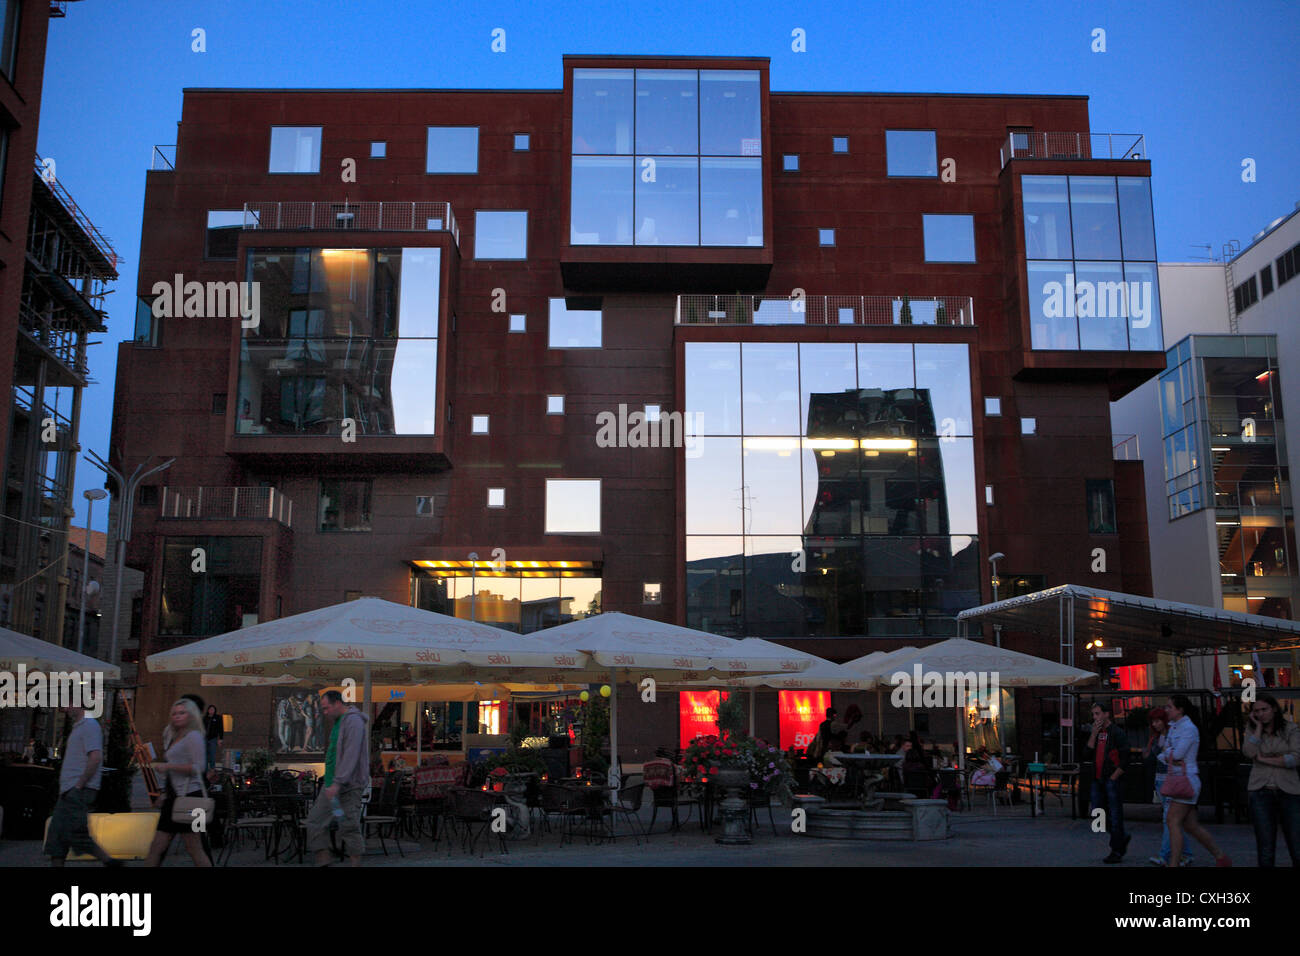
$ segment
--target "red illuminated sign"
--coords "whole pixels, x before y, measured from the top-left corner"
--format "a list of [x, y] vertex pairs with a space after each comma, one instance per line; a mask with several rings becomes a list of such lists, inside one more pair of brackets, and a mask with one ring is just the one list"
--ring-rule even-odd
[[831, 706], [829, 691], [786, 691], [779, 691], [779, 724], [780, 746], [784, 750], [792, 747], [806, 748], [812, 740], [825, 716], [826, 709]]
[[685, 749], [696, 736], [718, 735], [717, 712], [720, 696], [720, 691], [683, 691], [679, 693], [680, 745]]

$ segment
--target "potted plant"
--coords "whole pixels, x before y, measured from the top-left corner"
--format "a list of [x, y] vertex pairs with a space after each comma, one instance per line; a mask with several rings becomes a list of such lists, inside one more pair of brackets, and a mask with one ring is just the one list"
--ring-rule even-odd
[[899, 325], [913, 325], [913, 317], [910, 305], [910, 298], [905, 295], [902, 299], [902, 304], [900, 310]]
[[721, 803], [724, 831], [717, 842], [730, 845], [751, 843], [747, 827], [750, 794], [773, 779], [763, 780], [763, 774], [755, 775], [759, 768], [758, 743], [745, 735], [745, 709], [739, 695], [733, 695], [718, 706], [719, 736], [698, 737], [687, 747], [683, 757], [687, 777], [705, 784], [712, 782], [724, 791], [725, 796]]
[[255, 780], [263, 778], [274, 764], [274, 755], [267, 748], [255, 748], [243, 751], [242, 756], [242, 768], [245, 775]]

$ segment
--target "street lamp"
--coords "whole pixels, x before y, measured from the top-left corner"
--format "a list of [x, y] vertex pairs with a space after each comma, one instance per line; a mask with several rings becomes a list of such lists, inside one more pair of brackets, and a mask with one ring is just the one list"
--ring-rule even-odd
[[[1006, 558], [1005, 554], [1001, 552], [996, 552], [989, 557], [989, 561], [992, 567], [992, 577], [991, 582], [993, 590], [993, 596], [994, 602], [998, 601], [998, 590], [1000, 582], [998, 577], [997, 568], [997, 562]], [[995, 646], [1000, 648], [1001, 624], [994, 624]]]
[[136, 468], [129, 480], [94, 451], [89, 451], [87, 457], [94, 465], [116, 480], [119, 494], [115, 540], [116, 579], [110, 655], [107, 660], [112, 664], [117, 655], [123, 568], [126, 542], [130, 540], [135, 492], [141, 481], [170, 467], [176, 458], [169, 459], [165, 462], [148, 470], [143, 470], [153, 461], [153, 455]]
[[471, 601], [470, 605], [471, 613], [471, 623], [475, 622], [476, 579], [476, 565], [479, 555], [475, 552], [470, 552], [468, 556], [471, 563]]
[[106, 498], [108, 493], [101, 488], [86, 489], [83, 493], [88, 502], [88, 508], [85, 526], [83, 569], [81, 585], [82, 592], [79, 598], [77, 653], [82, 653], [84, 645], [86, 604], [90, 580], [88, 575], [93, 509], [94, 502]]

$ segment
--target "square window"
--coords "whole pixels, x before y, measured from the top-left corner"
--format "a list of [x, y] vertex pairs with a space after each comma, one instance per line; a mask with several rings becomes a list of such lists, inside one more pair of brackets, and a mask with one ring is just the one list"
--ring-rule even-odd
[[923, 225], [926, 262], [976, 263], [973, 215], [935, 215], [925, 214], [923, 218]]
[[833, 138], [833, 152], [837, 154], [847, 154], [849, 151], [848, 140], [848, 136], [837, 136]]
[[648, 583], [643, 583], [643, 604], [662, 604], [662, 587], [661, 583]]
[[565, 396], [561, 395], [547, 395], [547, 407], [546, 411], [548, 415], [563, 415], [565, 408]]
[[491, 211], [477, 210], [475, 214], [475, 259], [522, 260], [527, 258], [527, 211]]
[[929, 130], [886, 130], [887, 175], [891, 177], [936, 177], [938, 173], [935, 131]]
[[551, 298], [550, 303], [548, 347], [553, 348], [600, 348], [602, 344], [602, 313], [600, 309], [582, 309], [570, 307], [569, 303], [564, 298]]
[[837, 312], [839, 324], [855, 324], [856, 318], [855, 308], [851, 307], [839, 307]]
[[485, 435], [489, 433], [489, 415], [473, 415], [471, 418], [471, 433], [477, 435]]
[[505, 488], [488, 488], [487, 505], [488, 508], [505, 508]]
[[319, 484], [319, 531], [324, 532], [366, 532], [371, 530], [371, 504], [372, 482], [368, 480], [354, 480], [322, 479]]
[[661, 415], [661, 405], [644, 405], [644, 418], [647, 423], [659, 423]]
[[514, 151], [530, 151], [530, 134], [516, 133], [514, 136]]
[[143, 485], [139, 487], [138, 498], [138, 503], [140, 507], [157, 507], [159, 499], [159, 486], [155, 485]]
[[1001, 416], [1001, 402], [999, 397], [986, 396], [984, 400], [984, 408], [986, 416]]
[[227, 409], [227, 393], [213, 393], [212, 398], [212, 414], [224, 415]]
[[244, 226], [245, 214], [243, 210], [210, 210], [207, 215], [207, 227], [204, 257], [208, 259], [235, 259], [237, 255], [238, 238]]
[[796, 154], [785, 154], [783, 157], [783, 171], [799, 171], [799, 156]]
[[1021, 417], [1021, 431], [1022, 435], [1036, 435], [1036, 419], [1031, 417]]
[[372, 141], [370, 144], [370, 158], [386, 158], [386, 141]]
[[415, 514], [418, 516], [432, 516], [434, 513], [434, 500], [433, 496], [416, 496], [415, 501]]
[[835, 231], [832, 227], [831, 229], [819, 229], [818, 232], [820, 246], [827, 247], [835, 246]]
[[427, 127], [426, 174], [477, 174], [478, 152], [478, 127]]
[[509, 317], [509, 333], [522, 333], [526, 332], [526, 314], [511, 314]]
[[985, 485], [985, 495], [986, 505], [991, 506], [994, 504], [994, 494], [992, 485]]
[[318, 173], [321, 148], [322, 126], [307, 127], [271, 127], [271, 135], [269, 173]]
[[545, 534], [595, 534], [601, 531], [601, 479], [547, 479], [546, 487]]

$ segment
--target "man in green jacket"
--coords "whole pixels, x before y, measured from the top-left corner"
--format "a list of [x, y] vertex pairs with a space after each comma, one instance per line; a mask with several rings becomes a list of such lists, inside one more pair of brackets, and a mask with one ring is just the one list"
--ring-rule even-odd
[[370, 783], [367, 721], [361, 710], [344, 702], [341, 692], [330, 690], [322, 694], [322, 712], [334, 721], [327, 750], [323, 785], [306, 821], [307, 849], [315, 854], [317, 865], [330, 865], [329, 829], [331, 822], [337, 821], [339, 840], [351, 866], [359, 866], [364, 852], [364, 836], [361, 826], [362, 796]]

